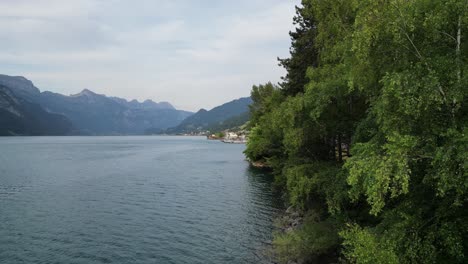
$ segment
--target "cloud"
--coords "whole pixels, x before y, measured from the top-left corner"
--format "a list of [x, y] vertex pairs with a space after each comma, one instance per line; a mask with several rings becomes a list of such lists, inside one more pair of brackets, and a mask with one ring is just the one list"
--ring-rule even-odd
[[54, 19], [67, 19], [80, 17], [90, 13], [96, 6], [97, 2], [90, 0], [66, 0], [68, 1], [58, 0], [2, 0], [0, 3], [0, 17], [5, 18], [18, 18], [41, 19], [49, 20]]
[[250, 14], [246, 16], [239, 15], [231, 18], [223, 23], [226, 24], [221, 33], [218, 37], [199, 46], [190, 49], [180, 50], [179, 53], [198, 59], [210, 61], [222, 61], [245, 57], [244, 55], [248, 54], [255, 55], [277, 42], [287, 43], [287, 34], [291, 27], [291, 20], [294, 9], [293, 5], [283, 3], [254, 14]]
[[171, 44], [176, 41], [183, 41], [183, 36], [187, 31], [185, 24], [183, 20], [174, 20], [172, 21], [166, 21], [162, 23], [141, 28], [134, 30], [123, 32], [116, 32], [117, 37], [115, 38], [124, 46], [141, 46], [145, 47], [150, 48], [156, 47], [163, 44]]
[[100, 93], [138, 99], [164, 100], [189, 110], [213, 107], [226, 101], [248, 95], [252, 84], [269, 81], [278, 81], [284, 71], [277, 66], [276, 56], [284, 57], [288, 55], [289, 40], [288, 31], [292, 29], [292, 17], [294, 13], [294, 2], [286, 2], [279, 0], [240, 1], [178, 0], [142, 0], [136, 1], [114, 0], [81, 0], [77, 1], [41, 0], [2, 0], [0, 4], [0, 62], [5, 70], [1, 73], [27, 76], [40, 88], [68, 94], [75, 93], [84, 88], [93, 89]]

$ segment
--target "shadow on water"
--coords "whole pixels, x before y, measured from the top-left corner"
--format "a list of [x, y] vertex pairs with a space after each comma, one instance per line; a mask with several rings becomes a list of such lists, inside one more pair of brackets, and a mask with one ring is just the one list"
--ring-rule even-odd
[[284, 200], [282, 197], [282, 193], [276, 188], [274, 188], [274, 180], [275, 182], [274, 176], [272, 172], [266, 169], [258, 168], [252, 166], [248, 166], [246, 170], [246, 175], [248, 175], [248, 180], [251, 185], [256, 186], [261, 190], [260, 193], [270, 193], [271, 195], [270, 199], [272, 203], [271, 206], [276, 209], [285, 209], [285, 205]]
[[[258, 211], [263, 211], [268, 207], [267, 217], [268, 224], [264, 222], [265, 227], [269, 226], [267, 233], [268, 234], [263, 237], [264, 241], [263, 245], [257, 247], [252, 251], [253, 253], [247, 261], [249, 263], [263, 263], [268, 264], [275, 263], [272, 252], [272, 245], [273, 233], [275, 229], [274, 224], [275, 219], [281, 216], [285, 209], [285, 205], [281, 193], [277, 189], [273, 187], [274, 183], [274, 175], [267, 170], [249, 166], [246, 170], [247, 177], [251, 195], [250, 200], [252, 201], [251, 210], [258, 214]], [[254, 220], [258, 222], [258, 218]]]

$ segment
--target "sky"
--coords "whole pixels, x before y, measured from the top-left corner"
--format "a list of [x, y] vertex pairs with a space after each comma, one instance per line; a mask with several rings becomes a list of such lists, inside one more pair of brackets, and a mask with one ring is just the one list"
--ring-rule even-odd
[[31, 80], [38, 88], [68, 95], [77, 93], [86, 88], [97, 93], [142, 101], [147, 99], [170, 102], [178, 109], [196, 111], [201, 108], [208, 109], [237, 98], [249, 96], [252, 85], [268, 82], [279, 82], [285, 71], [278, 64], [277, 57], [283, 58], [289, 56], [290, 39], [288, 33], [293, 27], [294, 6], [300, 4], [298, 0], [78, 0], [0, 0], [0, 74], [23, 76]]

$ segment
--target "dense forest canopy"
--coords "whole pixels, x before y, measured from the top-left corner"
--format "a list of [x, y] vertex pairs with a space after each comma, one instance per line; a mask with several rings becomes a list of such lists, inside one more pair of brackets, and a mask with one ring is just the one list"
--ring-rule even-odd
[[276, 235], [274, 244], [279, 260], [285, 262], [292, 259], [306, 261], [373, 263], [462, 263], [468, 253], [468, 176], [466, 170], [468, 164], [467, 97], [468, 93], [467, 62], [468, 0], [350, 0], [346, 1], [326, 0], [303, 0], [294, 20], [297, 29], [291, 33], [291, 57], [279, 60], [288, 72], [279, 85], [268, 83], [252, 87], [251, 134], [245, 153], [250, 160], [263, 162], [273, 169], [278, 187], [284, 190], [290, 204], [305, 213], [305, 221], [301, 227], [291, 232]]

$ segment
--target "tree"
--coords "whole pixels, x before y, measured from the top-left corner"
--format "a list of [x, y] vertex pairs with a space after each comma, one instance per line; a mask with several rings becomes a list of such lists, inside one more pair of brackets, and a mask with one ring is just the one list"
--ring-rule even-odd
[[464, 38], [468, 28], [468, 0], [429, 1], [425, 0], [356, 0], [346, 1], [324, 0], [304, 0], [302, 7], [298, 8], [295, 23], [299, 25], [292, 37], [291, 58], [281, 63], [288, 71], [280, 90], [269, 85], [254, 87], [252, 113], [253, 127], [246, 153], [252, 160], [266, 160], [274, 169], [275, 176], [290, 204], [305, 214], [307, 219], [302, 227], [290, 233], [278, 235], [273, 243], [286, 263], [289, 257], [305, 260], [330, 259], [337, 261], [340, 254], [350, 262], [364, 263], [463, 263], [468, 246], [468, 175], [466, 171], [468, 144], [467, 127], [468, 45]]
[[308, 80], [305, 74], [309, 66], [317, 66], [318, 60], [318, 53], [315, 45], [316, 29], [315, 21], [311, 12], [312, 7], [310, 2], [304, 1], [302, 7], [296, 7], [296, 15], [294, 18], [295, 31], [289, 33], [291, 38], [290, 58], [280, 59], [278, 57], [279, 65], [285, 68], [287, 72], [286, 76], [282, 78], [281, 87], [285, 95], [293, 95], [304, 92], [305, 86], [307, 84]]

